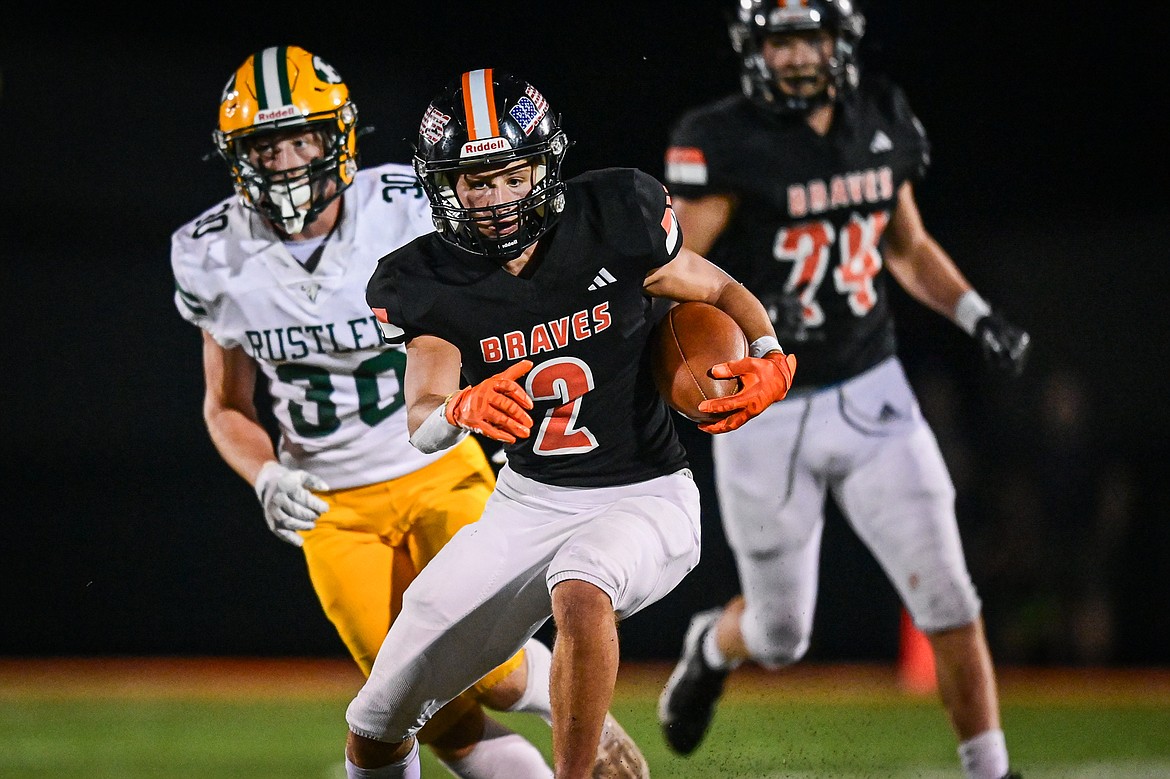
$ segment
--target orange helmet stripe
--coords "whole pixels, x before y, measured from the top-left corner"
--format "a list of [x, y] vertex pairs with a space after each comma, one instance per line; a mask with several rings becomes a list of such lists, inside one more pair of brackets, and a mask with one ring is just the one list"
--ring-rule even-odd
[[465, 72], [462, 77], [462, 88], [469, 141], [498, 136], [500, 134], [495, 106], [495, 101], [492, 74], [492, 69], [481, 69]]

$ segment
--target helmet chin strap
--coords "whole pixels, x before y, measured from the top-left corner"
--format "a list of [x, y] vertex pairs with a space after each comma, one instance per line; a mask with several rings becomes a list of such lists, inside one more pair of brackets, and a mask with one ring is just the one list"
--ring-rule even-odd
[[286, 233], [293, 235], [301, 232], [304, 226], [312, 193], [310, 184], [306, 181], [302, 181], [291, 186], [275, 187], [268, 192], [268, 199], [280, 212], [279, 220]]

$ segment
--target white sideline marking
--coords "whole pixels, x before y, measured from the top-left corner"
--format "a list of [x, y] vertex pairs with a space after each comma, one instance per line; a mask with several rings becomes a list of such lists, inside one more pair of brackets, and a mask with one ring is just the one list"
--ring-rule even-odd
[[[1157, 777], [1170, 777], [1170, 761], [1126, 761], [1117, 762], [1098, 762], [1078, 764], [1049, 768], [1040, 768], [1023, 765], [1016, 767], [1027, 779], [1153, 779]], [[928, 769], [910, 769], [900, 772], [869, 771], [862, 773], [851, 773], [835, 775], [839, 779], [953, 779], [958, 767], [946, 770]], [[823, 779], [823, 772], [771, 772], [757, 776], [752, 779]]]

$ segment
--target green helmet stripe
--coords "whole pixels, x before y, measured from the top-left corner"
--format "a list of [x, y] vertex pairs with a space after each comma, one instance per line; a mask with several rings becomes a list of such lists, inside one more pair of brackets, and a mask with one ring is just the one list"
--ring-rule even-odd
[[256, 77], [257, 99], [261, 110], [269, 110], [292, 103], [287, 61], [287, 47], [269, 47], [256, 55], [254, 62]]
[[289, 76], [289, 71], [287, 53], [287, 47], [281, 46], [278, 50], [277, 58], [278, 66], [277, 72], [278, 76], [281, 102], [280, 105], [291, 105], [293, 102]]

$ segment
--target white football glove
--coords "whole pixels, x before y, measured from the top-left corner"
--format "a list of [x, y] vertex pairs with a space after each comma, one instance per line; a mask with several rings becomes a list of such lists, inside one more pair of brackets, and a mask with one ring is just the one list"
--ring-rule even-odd
[[318, 517], [330, 508], [325, 501], [313, 494], [310, 490], [328, 490], [326, 483], [319, 477], [302, 470], [292, 470], [274, 461], [269, 461], [261, 468], [255, 483], [255, 491], [263, 508], [267, 525], [272, 532], [283, 540], [297, 547], [303, 546], [303, 539], [296, 531], [314, 529]]

